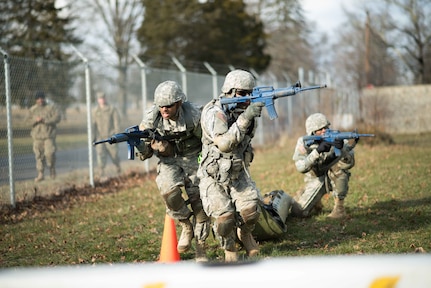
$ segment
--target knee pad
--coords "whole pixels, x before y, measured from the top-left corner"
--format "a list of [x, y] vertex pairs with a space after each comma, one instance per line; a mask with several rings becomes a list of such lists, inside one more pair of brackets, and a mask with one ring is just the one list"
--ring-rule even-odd
[[174, 211], [179, 211], [185, 204], [185, 202], [182, 196], [182, 194], [181, 190], [177, 185], [176, 187], [172, 189], [172, 190], [165, 194], [163, 194], [163, 198], [168, 208]]
[[232, 232], [234, 227], [235, 227], [235, 218], [233, 213], [229, 212], [220, 216], [216, 219], [217, 225], [217, 232], [220, 236], [225, 237], [226, 237]]
[[259, 206], [258, 206], [254, 204], [245, 208], [240, 211], [240, 215], [242, 218], [245, 224], [250, 225], [256, 224], [258, 220], [260, 215], [260, 211]]

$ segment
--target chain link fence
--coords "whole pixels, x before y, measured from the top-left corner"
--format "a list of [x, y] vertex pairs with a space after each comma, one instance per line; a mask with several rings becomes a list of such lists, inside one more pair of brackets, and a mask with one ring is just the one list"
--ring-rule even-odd
[[[94, 185], [94, 171], [95, 151], [93, 151], [89, 121], [91, 116], [89, 110], [96, 106], [95, 96], [98, 91], [104, 92], [110, 104], [119, 107], [126, 103], [121, 122], [122, 129], [140, 124], [144, 111], [152, 106], [153, 92], [158, 84], [166, 80], [174, 80], [181, 84], [189, 100], [203, 106], [219, 94], [225, 75], [216, 75], [208, 63], [204, 63], [209, 73], [190, 72], [177, 65], [178, 69], [165, 70], [148, 67], [137, 59], [128, 68], [125, 88], [119, 87], [117, 73], [112, 67], [98, 63], [88, 63], [84, 57], [82, 61], [68, 63], [9, 57], [6, 52], [2, 51], [4, 58], [0, 70], [0, 145], [0, 203], [15, 204], [17, 194], [20, 201], [29, 198], [31, 194], [37, 196], [54, 183], [67, 185], [82, 184]], [[304, 132], [304, 120], [310, 114], [316, 112], [325, 113], [330, 119], [339, 115], [357, 115], [358, 96], [353, 93], [344, 93], [330, 88], [306, 91], [293, 96], [274, 100], [278, 118], [270, 120], [265, 108], [260, 119], [260, 124], [254, 142], [254, 146], [272, 145], [284, 137], [295, 137]], [[29, 108], [35, 103], [34, 96], [36, 91], [44, 91], [47, 96], [47, 101], [54, 103], [61, 109], [62, 118], [57, 127], [57, 141], [56, 164], [57, 176], [55, 180], [48, 179], [39, 183], [33, 183], [37, 173], [30, 134], [31, 126], [26, 120]], [[277, 79], [270, 72], [257, 76], [258, 86], [272, 86], [276, 88], [289, 87], [299, 80], [303, 87], [321, 84], [303, 78], [303, 73], [298, 73], [298, 79]], [[137, 159], [132, 161], [127, 159], [127, 143], [119, 143], [122, 171], [129, 169], [144, 169], [148, 172], [155, 166], [157, 159], [152, 159], [143, 162]], [[107, 171], [109, 175], [116, 175], [113, 165], [109, 162]], [[126, 95], [127, 99], [119, 100], [121, 92]]]

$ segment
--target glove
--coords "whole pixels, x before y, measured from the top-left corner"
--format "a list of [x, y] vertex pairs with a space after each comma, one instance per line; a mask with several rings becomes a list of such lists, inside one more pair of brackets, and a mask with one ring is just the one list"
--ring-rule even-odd
[[173, 156], [174, 155], [174, 151], [173, 147], [168, 141], [164, 140], [162, 140], [160, 141], [152, 139], [154, 140], [151, 140], [151, 148], [156, 151], [158, 151], [158, 154], [162, 156], [169, 157]]
[[344, 144], [344, 140], [342, 139], [335, 139], [333, 145], [336, 148], [341, 150], [343, 148]]
[[252, 102], [243, 113], [243, 117], [248, 120], [252, 120], [256, 117], [260, 117], [261, 115], [262, 108], [266, 105], [265, 104], [261, 102]]
[[327, 152], [329, 152], [331, 148], [332, 144], [328, 142], [324, 141], [322, 141], [316, 149], [318, 153]]

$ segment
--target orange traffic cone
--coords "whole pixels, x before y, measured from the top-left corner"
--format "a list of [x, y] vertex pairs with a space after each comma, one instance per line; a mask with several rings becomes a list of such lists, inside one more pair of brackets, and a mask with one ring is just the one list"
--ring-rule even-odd
[[175, 262], [180, 261], [180, 256], [177, 250], [177, 237], [176, 232], [175, 223], [173, 219], [167, 215], [165, 215], [165, 221], [161, 247], [159, 262], [164, 262], [166, 263], [171, 262]]

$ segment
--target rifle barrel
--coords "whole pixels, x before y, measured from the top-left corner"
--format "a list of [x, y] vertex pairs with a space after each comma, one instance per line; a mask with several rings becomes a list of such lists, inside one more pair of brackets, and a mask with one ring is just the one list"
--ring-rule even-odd
[[93, 142], [93, 146], [104, 143], [108, 143], [107, 142], [109, 143], [111, 140], [111, 138], [106, 139]]

